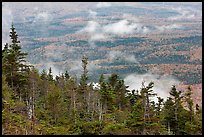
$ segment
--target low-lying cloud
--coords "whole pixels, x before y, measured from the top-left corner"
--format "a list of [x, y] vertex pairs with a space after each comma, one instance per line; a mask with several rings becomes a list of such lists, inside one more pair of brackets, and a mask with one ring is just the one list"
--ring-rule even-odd
[[134, 23], [130, 23], [130, 22], [126, 20], [122, 20], [120, 21], [115, 23], [109, 24], [103, 27], [104, 32], [107, 33], [119, 35], [127, 34], [131, 34], [135, 32], [135, 31], [138, 26], [138, 25]]
[[94, 21], [88, 21], [88, 24], [84, 27], [86, 28], [84, 28], [78, 32], [81, 33], [88, 33], [91, 41], [100, 40], [105, 39], [106, 37], [102, 30], [102, 28], [100, 24], [98, 22]]
[[97, 14], [97, 12], [90, 10], [89, 12], [89, 16], [92, 17], [92, 20], [88, 21], [87, 25], [81, 30], [77, 32], [82, 33], [87, 33], [89, 37], [89, 41], [104, 40], [111, 39], [116, 36], [130, 35], [133, 34], [146, 34], [153, 31], [161, 31], [161, 32], [170, 30], [183, 28], [184, 27], [178, 24], [172, 24], [159, 26], [155, 25], [151, 27], [155, 28], [153, 29], [141, 23], [139, 19], [136, 17], [130, 14], [123, 14], [123, 16], [121, 16], [121, 20], [112, 23], [112, 22], [105, 24], [100, 23], [95, 20], [95, 18]]
[[119, 51], [110, 51], [107, 55], [108, 61], [109, 59], [112, 63], [113, 62], [117, 60], [123, 60], [127, 62], [135, 63], [139, 63], [135, 57], [134, 55], [127, 53]]
[[[140, 91], [140, 90], [142, 86], [142, 82], [146, 82], [144, 84], [146, 87], [150, 82], [154, 82], [153, 92], [158, 94], [156, 95], [165, 99], [166, 100], [168, 96], [169, 98], [169, 93], [173, 85], [176, 85], [180, 83], [177, 79], [172, 76], [168, 75], [164, 75], [154, 74], [149, 72], [145, 74], [131, 74], [125, 77], [124, 80], [126, 85], [129, 86], [128, 90], [136, 90]], [[156, 102], [158, 100], [155, 98], [152, 99]]]
[[101, 40], [111, 38], [115, 36], [127, 35], [132, 34], [138, 33], [142, 33], [144, 34], [150, 31], [148, 27], [141, 25], [143, 24], [131, 22], [125, 19], [119, 21], [118, 22], [106, 24], [104, 25], [99, 23], [95, 21], [88, 21], [87, 25], [81, 30], [80, 29], [79, 33], [88, 33], [90, 38], [90, 40], [94, 41], [97, 40]]

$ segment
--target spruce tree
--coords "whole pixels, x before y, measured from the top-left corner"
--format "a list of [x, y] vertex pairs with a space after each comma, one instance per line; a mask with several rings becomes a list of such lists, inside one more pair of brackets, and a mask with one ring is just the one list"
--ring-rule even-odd
[[82, 66], [83, 70], [80, 81], [80, 87], [83, 89], [81, 90], [85, 90], [87, 86], [88, 74], [87, 66], [88, 62], [88, 58], [84, 56], [83, 55], [82, 62]]
[[48, 79], [49, 81], [53, 81], [53, 79], [52, 70], [50, 66], [48, 74]]
[[65, 72], [65, 77], [67, 81], [70, 77], [70, 76], [67, 70]]
[[86, 117], [89, 110], [88, 107], [89, 102], [88, 98], [89, 92], [87, 83], [88, 77], [88, 72], [87, 68], [88, 62], [88, 58], [85, 56], [83, 56], [82, 59], [82, 74], [80, 80], [80, 84], [78, 89], [79, 97], [78, 97], [80, 101], [81, 105], [79, 106], [81, 106], [79, 116], [80, 114], [80, 118], [83, 120], [85, 120], [88, 118]]
[[22, 96], [19, 94], [23, 94], [19, 91], [23, 89], [25, 84], [26, 84], [28, 77], [29, 67], [31, 66], [27, 65], [26, 64], [26, 60], [25, 60], [27, 53], [22, 52], [21, 50], [20, 41], [18, 40], [18, 36], [12, 23], [10, 35], [11, 40], [11, 44], [10, 45], [6, 44], [3, 51], [3, 56], [2, 60], [3, 66], [3, 72], [6, 76], [6, 80], [11, 88], [18, 93], [19, 96]]

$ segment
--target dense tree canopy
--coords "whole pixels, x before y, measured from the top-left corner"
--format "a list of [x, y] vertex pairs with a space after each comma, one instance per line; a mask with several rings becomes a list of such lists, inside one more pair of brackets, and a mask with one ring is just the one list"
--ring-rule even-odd
[[[191, 97], [192, 93], [190, 86], [185, 92], [178, 91], [174, 85], [169, 93], [169, 98], [165, 100], [157, 95], [152, 89], [154, 86], [154, 82], [151, 82], [146, 86], [141, 82], [141, 89], [137, 89], [129, 91], [124, 83], [124, 80], [120, 79], [119, 75], [115, 73], [108, 77], [101, 75], [98, 82], [101, 88], [93, 88], [92, 84], [88, 84], [87, 80], [89, 76], [87, 68], [88, 62], [88, 57], [82, 56], [82, 75], [78, 84], [77, 79], [67, 72], [68, 70], [54, 78], [51, 67], [49, 70], [44, 70], [40, 73], [32, 66], [26, 65], [25, 58], [27, 54], [22, 52], [15, 29], [12, 24], [11, 31], [11, 44], [6, 43], [2, 52], [2, 112], [2, 135], [12, 134], [14, 135], [19, 134], [28, 135], [32, 134], [37, 135], [94, 135], [120, 135], [124, 134], [139, 135], [189, 135], [202, 134], [202, 110], [200, 106], [194, 104]], [[158, 102], [151, 101], [153, 97], [157, 97]]]

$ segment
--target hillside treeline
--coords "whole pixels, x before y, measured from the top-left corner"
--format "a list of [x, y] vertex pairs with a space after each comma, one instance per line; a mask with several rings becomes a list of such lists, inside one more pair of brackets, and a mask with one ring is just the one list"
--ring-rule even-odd
[[[99, 88], [94, 88], [92, 83], [88, 85], [89, 75], [87, 68], [88, 60], [84, 55], [82, 58], [81, 67], [82, 74], [77, 83], [77, 77], [73, 77], [67, 70], [54, 78], [51, 67], [49, 70], [43, 70], [40, 74], [35, 67], [27, 64], [25, 59], [27, 54], [21, 51], [20, 41], [18, 41], [18, 36], [12, 24], [10, 35], [11, 44], [6, 43], [2, 52], [2, 134], [7, 135], [80, 135], [124, 135], [126, 134], [135, 135], [191, 135], [202, 134], [202, 111], [200, 105], [194, 104], [191, 96], [192, 92], [190, 87], [183, 92], [177, 90], [174, 84], [169, 92], [170, 97], [165, 100], [157, 95], [152, 89], [154, 85], [153, 81], [147, 84], [141, 83], [141, 88], [129, 91], [123, 80], [116, 73], [106, 78], [103, 74], [98, 78]], [[156, 97], [158, 101], [151, 101]]]

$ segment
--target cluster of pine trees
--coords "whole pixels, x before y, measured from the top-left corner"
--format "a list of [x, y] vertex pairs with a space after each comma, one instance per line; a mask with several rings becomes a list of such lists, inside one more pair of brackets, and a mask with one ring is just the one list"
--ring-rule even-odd
[[[51, 67], [47, 73], [44, 69], [41, 74], [33, 66], [27, 65], [25, 59], [27, 54], [21, 51], [20, 41], [18, 41], [18, 36], [12, 24], [10, 35], [11, 44], [6, 43], [2, 52], [2, 134], [47, 135], [71, 135], [75, 134], [80, 135], [102, 135], [122, 135], [126, 134], [137, 135], [187, 135], [202, 134], [202, 111], [200, 106], [194, 104], [191, 96], [192, 92], [190, 86], [185, 92], [177, 91], [176, 87], [172, 86], [169, 99], [165, 100], [155, 94], [153, 90], [154, 83], [152, 82], [145, 86], [143, 82], [140, 89], [129, 91], [123, 81], [116, 73], [106, 78], [102, 74], [98, 82], [101, 88], [93, 88], [92, 84], [88, 84], [88, 69], [87, 71], [88, 59], [85, 57], [82, 58], [82, 74], [80, 78], [80, 82], [77, 82], [77, 78], [70, 75], [67, 71], [53, 78]], [[153, 97], [158, 97], [158, 102], [151, 101]]]

